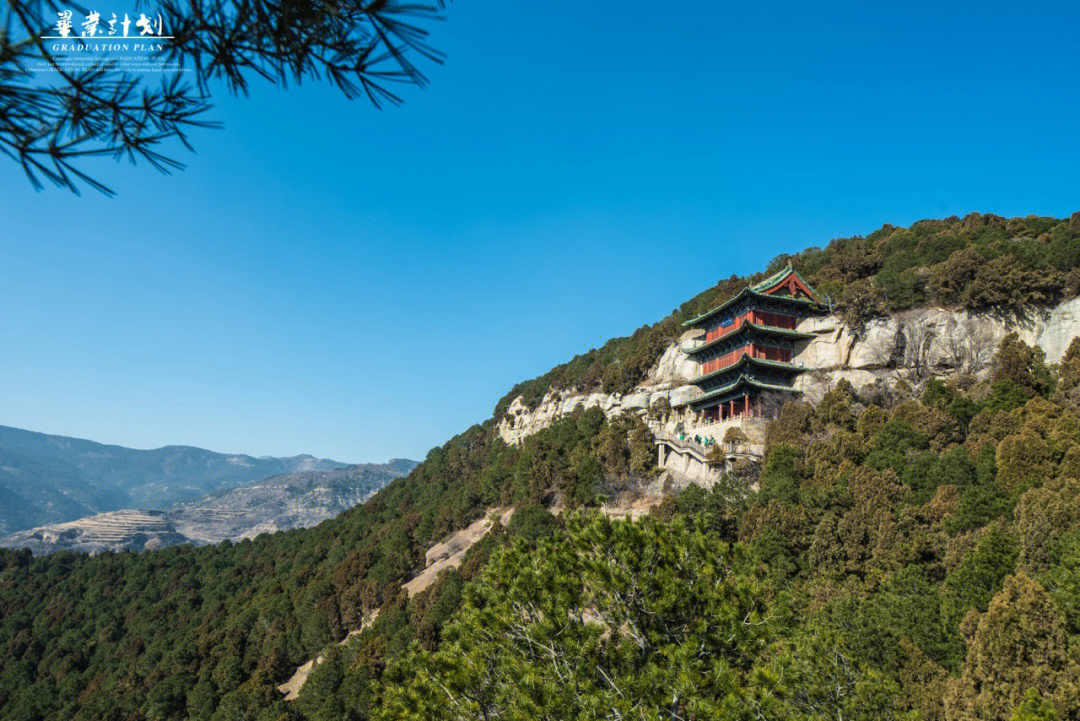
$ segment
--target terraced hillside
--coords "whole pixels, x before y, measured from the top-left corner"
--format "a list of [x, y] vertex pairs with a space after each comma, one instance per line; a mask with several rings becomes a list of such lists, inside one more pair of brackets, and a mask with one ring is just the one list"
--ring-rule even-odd
[[85, 516], [128, 508], [168, 508], [178, 501], [195, 501], [212, 492], [226, 490], [276, 475], [308, 471], [323, 471], [346, 467], [346, 463], [304, 455], [282, 458], [227, 454], [185, 446], [168, 446], [147, 451], [0, 426], [0, 535], [44, 525], [72, 521]]
[[259, 533], [313, 526], [363, 502], [395, 478], [407, 475], [418, 463], [405, 459], [395, 459], [385, 464], [364, 464], [328, 471], [311, 471], [274, 477], [190, 504], [175, 507], [169, 514], [170, 522], [185, 536], [195, 541], [209, 543], [255, 537]]
[[166, 547], [189, 540], [174, 528], [164, 511], [121, 510], [94, 515], [73, 521], [19, 532], [0, 541], [1, 546], [29, 548], [35, 555], [61, 549], [93, 553], [105, 550], [142, 550]]
[[18, 532], [0, 539], [0, 546], [30, 549], [36, 556], [61, 550], [88, 552], [153, 549], [189, 542], [201, 545], [252, 538], [262, 533], [314, 526], [364, 501], [395, 478], [405, 475], [417, 465], [414, 460], [396, 459], [384, 464], [365, 464], [327, 471], [312, 471], [278, 476], [165, 511], [123, 510], [92, 515], [70, 522], [42, 526]]

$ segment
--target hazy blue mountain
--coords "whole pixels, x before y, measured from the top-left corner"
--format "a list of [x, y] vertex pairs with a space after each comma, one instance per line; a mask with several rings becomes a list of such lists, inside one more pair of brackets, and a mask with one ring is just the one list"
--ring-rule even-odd
[[385, 464], [363, 464], [330, 470], [304, 471], [272, 477], [228, 490], [220, 490], [195, 501], [179, 504], [169, 511], [127, 509], [87, 515], [70, 522], [44, 524], [0, 537], [0, 547], [29, 548], [36, 556], [62, 550], [89, 552], [154, 549], [187, 542], [199, 544], [216, 543], [227, 539], [235, 541], [281, 530], [313, 526], [363, 502], [394, 479], [406, 475], [418, 464], [407, 459], [395, 459]]
[[281, 458], [227, 454], [186, 446], [171, 446], [150, 450], [140, 450], [0, 426], [0, 535], [42, 525], [70, 521], [94, 514], [128, 508], [166, 509], [179, 502], [190, 501], [273, 476], [308, 471], [326, 471], [345, 467], [350, 464], [303, 455]]

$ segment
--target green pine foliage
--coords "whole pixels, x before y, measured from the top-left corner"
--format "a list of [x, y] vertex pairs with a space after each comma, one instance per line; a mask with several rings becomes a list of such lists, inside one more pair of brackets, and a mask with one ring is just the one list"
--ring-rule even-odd
[[572, 517], [565, 533], [532, 546], [519, 540], [502, 550], [466, 594], [462, 609], [445, 629], [445, 641], [435, 653], [417, 649], [387, 670], [382, 703], [373, 718], [461, 719], [494, 718], [546, 719], [636, 717], [648, 708], [647, 717], [755, 718], [754, 709], [781, 705], [775, 698], [780, 663], [766, 652], [778, 629], [788, 622], [784, 598], [769, 593], [739, 547], [729, 547], [701, 523], [681, 518], [666, 524], [650, 519], [634, 524], [593, 515]]
[[[755, 492], [731, 478], [709, 490], [693, 486], [660, 505], [646, 521], [624, 522], [584, 514], [533, 546], [520, 540], [503, 545], [464, 596], [462, 608], [445, 628], [444, 643], [434, 651], [417, 648], [386, 668], [373, 718], [598, 718], [619, 717], [707, 719], [980, 719], [1075, 718], [1080, 711], [1077, 609], [1080, 602], [1080, 481], [1059, 475], [1072, 469], [1066, 459], [1080, 443], [1080, 408], [1047, 399], [1055, 383], [1044, 384], [1017, 408], [994, 407], [988, 383], [963, 390], [953, 384], [929, 383], [920, 395], [885, 409], [844, 389], [817, 407], [789, 404], [774, 428]], [[1020, 350], [1019, 372], [1037, 377], [1045, 367], [1038, 355], [1008, 339], [996, 357], [997, 372]], [[963, 414], [932, 416], [964, 399]]]
[[[694, 486], [670, 495], [640, 521], [613, 521], [595, 510], [605, 499], [630, 498], [657, 477], [651, 435], [637, 418], [606, 419], [598, 409], [579, 410], [513, 448], [502, 443], [491, 420], [431, 451], [424, 463], [365, 503], [320, 526], [204, 548], [180, 546], [153, 552], [33, 557], [27, 552], [0, 550], [0, 721], [130, 720], [273, 721], [493, 718], [789, 719], [1022, 720], [1080, 718], [1080, 342], [1056, 366], [1012, 336], [1002, 344], [986, 382], [929, 381], [915, 391], [861, 396], [842, 383], [817, 406], [790, 402], [769, 429], [764, 463], [727, 476], [709, 490]], [[908, 302], [954, 302], [969, 308], [1001, 296], [1031, 302], [1072, 294], [1079, 221], [967, 217], [839, 241], [791, 259], [843, 309], [848, 287], [890, 309]], [[687, 303], [669, 319], [526, 386], [534, 401], [553, 385], [632, 384], [688, 318], [753, 280], [733, 279]], [[518, 508], [506, 529], [498, 525], [428, 588], [410, 598], [400, 585], [424, 567], [426, 549], [493, 510]], [[277, 688], [303, 663], [321, 654], [297, 701], [287, 702]], [[996, 273], [1020, 267], [1020, 290], [990, 285], [982, 268], [996, 262]], [[1052, 294], [1022, 274], [1035, 269], [1059, 283]]]
[[[431, 452], [423, 464], [367, 502], [313, 529], [299, 529], [211, 547], [178, 546], [142, 554], [127, 552], [92, 557], [64, 552], [35, 559], [29, 552], [0, 549], [0, 719], [272, 719], [299, 714], [313, 718], [342, 718], [343, 709], [368, 708], [371, 693], [360, 689], [343, 701], [286, 704], [276, 689], [300, 664], [329, 648], [331, 661], [319, 667], [311, 693], [337, 688], [349, 680], [377, 678], [386, 659], [402, 654], [414, 641], [433, 648], [450, 610], [457, 608], [461, 582], [477, 574], [497, 544], [497, 532], [470, 550], [459, 572], [411, 601], [398, 588], [424, 565], [424, 552], [437, 541], [498, 506], [536, 504], [589, 505], [629, 484], [642, 422], [628, 419], [608, 422], [597, 408], [574, 414], [531, 438], [519, 449], [505, 446], [489, 424], [476, 426]], [[515, 536], [535, 539], [553, 531], [552, 523], [532, 510], [511, 528]], [[362, 635], [357, 660], [335, 645], [376, 610], [381, 611], [370, 632]]]
[[660, 322], [640, 328], [631, 336], [613, 339], [600, 348], [589, 351], [535, 379], [516, 385], [495, 407], [495, 418], [503, 417], [515, 397], [522, 396], [525, 404], [533, 408], [549, 390], [589, 392], [626, 393], [642, 380], [667, 346], [685, 330], [681, 323], [695, 317], [752, 284], [757, 283], [791, 263], [856, 332], [876, 316], [929, 304], [972, 310], [1023, 314], [1028, 306], [1055, 303], [1080, 294], [1080, 211], [1065, 219], [1032, 216], [1008, 219], [990, 214], [920, 221], [905, 229], [887, 225], [869, 235], [835, 239], [825, 246], [775, 258], [764, 271], [744, 278], [732, 276], [681, 305]]
[[[490, 425], [472, 429], [431, 454], [422, 466], [363, 506], [320, 526], [209, 548], [178, 547], [140, 554], [30, 556], [24, 552], [0, 552], [0, 719], [183, 719], [273, 721], [514, 718], [781, 719], [917, 719], [949, 721], [1075, 718], [1080, 711], [1080, 425], [1080, 407], [1059, 392], [1066, 365], [1049, 369], [1038, 354], [1009, 338], [996, 357], [994, 373], [1010, 372], [1029, 393], [1020, 406], [995, 406], [991, 380], [973, 385], [935, 382], [886, 408], [842, 385], [816, 407], [790, 402], [774, 425], [760, 474], [727, 477], [710, 489], [690, 485], [637, 521], [612, 520], [590, 508], [600, 499], [651, 481], [651, 469], [634, 470], [641, 423], [581, 410], [513, 449], [497, 441]], [[409, 599], [399, 585], [421, 566], [424, 549], [491, 508], [511, 504], [519, 509], [505, 529], [498, 526], [424, 591]], [[286, 702], [275, 687], [321, 651], [297, 702]], [[1049, 382], [1022, 385], [1047, 372]]]
[[[1047, 399], [1055, 383], [1044, 384], [1015, 409], [994, 407], [987, 382], [965, 389], [939, 381], [886, 410], [844, 388], [814, 408], [793, 402], [783, 409], [754, 490], [731, 476], [708, 491], [695, 485], [661, 503], [643, 522], [615, 521], [593, 514], [574, 516], [552, 536], [506, 542], [463, 596], [463, 606], [444, 628], [444, 641], [435, 651], [418, 647], [389, 665], [378, 685], [381, 702], [370, 718], [474, 719], [478, 718], [819, 719], [934, 719], [950, 721], [1075, 718], [1080, 711], [1080, 626], [1080, 480], [1060, 476], [1073, 468], [1065, 460], [1080, 443], [1080, 408]], [[1045, 368], [1039, 355], [1009, 338], [998, 352], [995, 370], [1016, 362], [1015, 371], [1036, 376]], [[964, 413], [933, 416], [963, 399]]]

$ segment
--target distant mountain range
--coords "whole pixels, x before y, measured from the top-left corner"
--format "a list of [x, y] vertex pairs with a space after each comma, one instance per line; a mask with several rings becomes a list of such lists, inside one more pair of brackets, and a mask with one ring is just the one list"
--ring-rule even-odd
[[385, 464], [364, 464], [326, 471], [308, 471], [273, 477], [189, 504], [178, 505], [167, 515], [176, 530], [193, 541], [209, 543], [252, 537], [261, 533], [315, 525], [363, 502], [394, 479], [408, 474], [419, 463], [405, 459], [395, 459]]
[[48, 524], [64, 523], [99, 513], [133, 508], [168, 509], [177, 503], [192, 502], [214, 493], [220, 493], [273, 476], [305, 472], [326, 471], [344, 468], [349, 464], [305, 455], [282, 458], [227, 454], [186, 446], [171, 446], [150, 450], [140, 450], [0, 426], [0, 536]]
[[178, 505], [170, 510], [121, 510], [92, 515], [69, 522], [45, 525], [14, 533], [0, 539], [0, 546], [29, 549], [37, 555], [62, 550], [89, 552], [154, 549], [187, 542], [203, 544], [254, 537], [260, 533], [314, 526], [364, 501], [395, 478], [408, 474], [418, 462], [396, 458], [385, 464], [365, 464], [324, 471], [306, 471], [268, 478], [249, 485], [212, 494], [197, 501]]

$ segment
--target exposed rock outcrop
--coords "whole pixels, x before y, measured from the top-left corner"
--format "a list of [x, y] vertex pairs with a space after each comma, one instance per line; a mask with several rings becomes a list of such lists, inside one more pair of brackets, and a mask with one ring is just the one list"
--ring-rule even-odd
[[[453, 533], [444, 540], [432, 546], [425, 554], [426, 567], [401, 587], [412, 597], [428, 588], [437, 578], [439, 573], [446, 569], [459, 567], [467, 551], [493, 528], [496, 516], [501, 525], [506, 526], [514, 512], [515, 508], [490, 509], [477, 520], [465, 528]], [[287, 681], [276, 688], [284, 695], [286, 701], [293, 701], [298, 698], [301, 690], [312, 671], [325, 660], [325, 654], [320, 654], [299, 667]], [[374, 622], [379, 613], [377, 609], [365, 617], [359, 629], [352, 630], [337, 645], [344, 645]]]
[[425, 557], [426, 567], [412, 579], [402, 585], [410, 597], [420, 593], [434, 582], [441, 571], [448, 568], [459, 568], [467, 551], [494, 527], [493, 517], [499, 515], [499, 524], [506, 526], [513, 514], [514, 508], [509, 509], [491, 510], [469, 526], [456, 532], [444, 541], [436, 544], [428, 550]]
[[[844, 378], [859, 389], [881, 381], [888, 383], [897, 379], [897, 371], [906, 369], [944, 375], [958, 368], [975, 373], [985, 371], [1002, 337], [1014, 331], [1027, 343], [1042, 348], [1049, 363], [1058, 363], [1072, 339], [1080, 334], [1080, 297], [1051, 308], [1031, 308], [1023, 314], [1011, 315], [923, 308], [871, 322], [858, 337], [835, 316], [806, 319], [797, 330], [816, 334], [814, 338], [803, 343], [791, 361], [813, 370], [798, 377], [795, 386], [812, 400]], [[660, 398], [667, 398], [673, 407], [681, 405], [701, 392], [691, 384], [698, 367], [682, 350], [698, 342], [691, 331], [666, 349], [643, 383], [628, 394], [582, 393], [575, 390], [549, 391], [535, 408], [527, 408], [520, 397], [513, 400], [505, 417], [497, 423], [502, 440], [513, 445], [550, 425], [553, 421], [572, 412], [576, 407], [599, 407], [608, 417], [626, 413], [642, 414]]]
[[536, 408], [530, 409], [525, 406], [521, 397], [515, 398], [509, 406], [506, 416], [498, 422], [498, 430], [505, 443], [514, 444], [547, 427], [555, 420], [572, 412], [579, 406], [586, 408], [599, 407], [608, 417], [628, 412], [643, 413], [654, 403], [665, 397], [674, 405], [684, 403], [698, 393], [698, 389], [688, 383], [697, 373], [697, 366], [681, 349], [693, 344], [693, 333], [687, 333], [680, 342], [671, 344], [650, 371], [645, 382], [626, 395], [598, 393], [583, 394], [573, 391], [548, 391]]
[[[293, 701], [297, 699], [302, 688], [311, 672], [326, 659], [324, 654], [320, 654], [297, 668], [293, 675], [284, 683], [277, 687], [278, 691], [284, 695], [286, 701]], [[370, 626], [379, 615], [379, 610], [377, 609], [364, 618], [359, 629], [352, 630], [337, 644], [342, 646]]]
[[814, 370], [797, 378], [796, 386], [812, 400], [844, 378], [858, 389], [880, 381], [889, 382], [905, 372], [911, 375], [926, 374], [947, 375], [958, 370], [978, 374], [986, 371], [1001, 340], [1009, 333], [1015, 332], [1026, 343], [1040, 347], [1045, 352], [1047, 363], [1059, 362], [1072, 339], [1080, 334], [1080, 297], [1049, 309], [1031, 308], [1024, 314], [1008, 315], [926, 308], [901, 313], [870, 323], [858, 338], [834, 316], [804, 321], [798, 329], [818, 334], [793, 357], [793, 361]]

